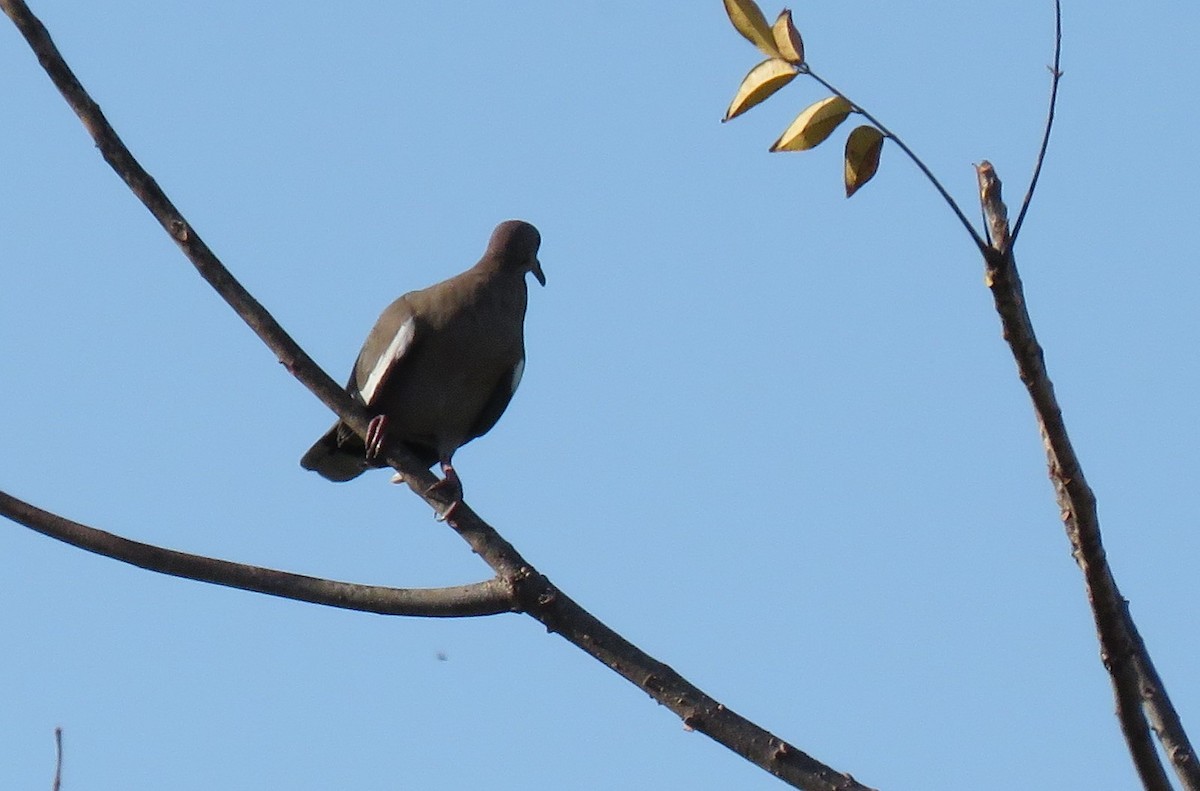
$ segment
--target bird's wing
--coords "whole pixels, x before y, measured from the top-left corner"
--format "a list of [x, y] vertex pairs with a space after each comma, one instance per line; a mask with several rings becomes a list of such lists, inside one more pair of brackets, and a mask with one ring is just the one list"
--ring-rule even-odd
[[464, 442], [484, 435], [494, 426], [506, 409], [514, 394], [521, 380], [525, 363], [523, 354], [517, 361], [496, 384], [484, 405]]
[[401, 297], [386, 309], [368, 336], [356, 361], [350, 383], [349, 389], [367, 405], [372, 405], [387, 383], [400, 367], [405, 357], [411, 355], [417, 336], [415, 317], [406, 297]]

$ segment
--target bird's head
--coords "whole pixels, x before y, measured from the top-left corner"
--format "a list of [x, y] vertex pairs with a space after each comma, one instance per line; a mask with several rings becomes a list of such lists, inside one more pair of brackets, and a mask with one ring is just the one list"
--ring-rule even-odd
[[532, 224], [518, 220], [509, 220], [498, 225], [494, 230], [488, 245], [487, 256], [493, 256], [499, 259], [504, 268], [522, 272], [531, 272], [542, 286], [545, 286], [546, 280], [537, 256], [541, 240], [539, 232]]

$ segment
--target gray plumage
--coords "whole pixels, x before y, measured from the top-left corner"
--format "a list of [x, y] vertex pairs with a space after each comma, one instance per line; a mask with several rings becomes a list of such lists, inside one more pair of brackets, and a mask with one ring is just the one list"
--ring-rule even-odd
[[[515, 219], [497, 225], [482, 258], [471, 269], [438, 284], [403, 295], [384, 310], [362, 346], [346, 389], [373, 413], [389, 440], [401, 440], [424, 465], [441, 462], [448, 479], [454, 474], [450, 459], [458, 448], [490, 430], [504, 412], [520, 380], [525, 358], [523, 327], [527, 301], [526, 273], [531, 271], [542, 285], [546, 284], [537, 255], [541, 238], [535, 226]], [[332, 481], [347, 481], [382, 463], [368, 456], [366, 443], [339, 421], [302, 458], [301, 465]]]

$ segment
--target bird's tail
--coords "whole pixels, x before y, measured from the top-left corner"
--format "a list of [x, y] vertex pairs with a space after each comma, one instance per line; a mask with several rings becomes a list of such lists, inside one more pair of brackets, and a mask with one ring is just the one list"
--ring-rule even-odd
[[335, 482], [345, 482], [357, 477], [365, 471], [369, 466], [365, 458], [365, 449], [360, 442], [343, 444], [339, 437], [340, 424], [336, 424], [315, 443], [302, 458], [300, 463], [303, 468], [319, 473], [322, 477]]

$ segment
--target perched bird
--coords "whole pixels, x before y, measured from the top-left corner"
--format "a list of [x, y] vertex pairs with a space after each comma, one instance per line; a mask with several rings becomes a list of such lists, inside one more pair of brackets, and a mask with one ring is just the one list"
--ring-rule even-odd
[[524, 366], [524, 319], [527, 302], [526, 273], [531, 272], [543, 287], [546, 280], [537, 257], [541, 236], [532, 224], [512, 219], [496, 226], [483, 257], [470, 269], [441, 283], [403, 295], [384, 310], [363, 344], [347, 385], [348, 393], [375, 414], [365, 441], [339, 421], [301, 458], [301, 465], [332, 481], [349, 481], [369, 468], [386, 466], [376, 459], [386, 439], [401, 440], [421, 462], [429, 466], [439, 461], [445, 478], [434, 487], [451, 487], [453, 503], [442, 519], [461, 501], [461, 483], [451, 463], [456, 449], [489, 431], [505, 410], [520, 381]]

